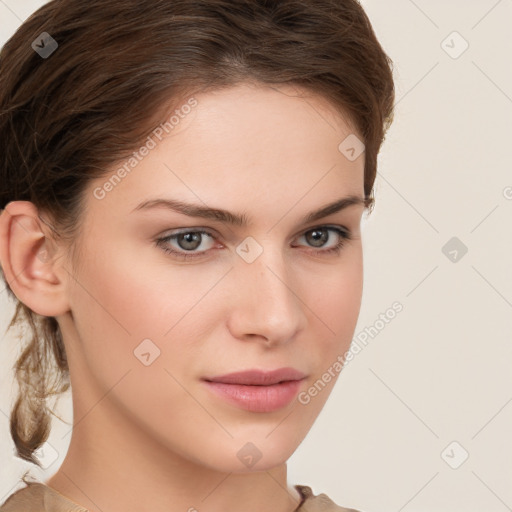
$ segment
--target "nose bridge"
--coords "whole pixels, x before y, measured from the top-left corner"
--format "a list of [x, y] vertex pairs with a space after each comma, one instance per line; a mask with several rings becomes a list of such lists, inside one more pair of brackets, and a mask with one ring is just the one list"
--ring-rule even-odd
[[267, 299], [265, 303], [269, 304], [273, 302], [278, 303], [285, 303], [294, 302], [292, 299], [294, 296], [291, 289], [292, 283], [290, 277], [291, 273], [289, 267], [287, 267], [285, 259], [277, 249], [267, 249], [251, 264], [255, 267], [246, 266], [243, 271], [248, 277], [254, 290], [258, 295], [262, 294]]
[[[236, 280], [240, 288], [237, 294], [238, 300], [234, 307], [234, 323], [237, 327], [238, 335], [259, 334], [271, 339], [286, 339], [292, 336], [296, 330], [303, 326], [304, 318], [302, 303], [296, 295], [289, 265], [286, 259], [277, 243], [268, 237], [265, 242], [258, 242], [262, 249], [258, 256], [251, 262], [243, 257], [236, 264]], [[246, 254], [255, 249], [253, 245]]]

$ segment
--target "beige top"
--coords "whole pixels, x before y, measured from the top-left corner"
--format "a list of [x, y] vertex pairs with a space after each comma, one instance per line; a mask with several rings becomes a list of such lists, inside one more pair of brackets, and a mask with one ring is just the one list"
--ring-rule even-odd
[[[52, 488], [42, 483], [30, 482], [27, 486], [13, 493], [4, 503], [0, 508], [0, 512], [89, 512], [88, 510], [73, 502]], [[324, 493], [315, 496], [310, 487], [302, 485], [295, 485], [295, 487], [302, 497], [302, 500], [295, 512], [358, 512], [357, 510], [344, 508], [337, 505]]]

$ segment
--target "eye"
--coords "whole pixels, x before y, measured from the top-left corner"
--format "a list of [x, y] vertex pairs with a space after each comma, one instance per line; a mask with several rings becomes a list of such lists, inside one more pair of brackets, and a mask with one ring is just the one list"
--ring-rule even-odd
[[[315, 247], [322, 247], [322, 251], [313, 251], [318, 253], [325, 254], [339, 253], [347, 240], [352, 239], [350, 231], [336, 227], [324, 226], [320, 226], [306, 231], [303, 236], [307, 241], [307, 243], [311, 244]], [[334, 243], [331, 247], [326, 249], [324, 248], [326, 241], [332, 238], [328, 233], [333, 232], [338, 236], [338, 241]]]
[[[190, 252], [200, 247], [203, 242], [203, 237], [208, 235], [213, 241], [213, 235], [207, 231], [201, 230], [188, 230], [166, 236], [157, 240], [157, 245], [163, 249], [167, 253], [183, 259], [199, 257], [206, 252], [207, 248], [199, 253], [186, 254]], [[176, 250], [169, 247], [168, 242], [176, 241], [180, 250]]]
[[[204, 243], [204, 237], [209, 237], [211, 242], [214, 240], [214, 235], [211, 233], [202, 229], [196, 230], [189, 229], [159, 238], [155, 241], [157, 246], [161, 248], [164, 252], [173, 256], [179, 259], [191, 259], [200, 257], [207, 253], [212, 247], [202, 247], [203, 251], [196, 251]], [[313, 253], [329, 255], [339, 253], [347, 240], [352, 239], [350, 231], [344, 228], [328, 226], [320, 226], [308, 230], [298, 238], [305, 238], [309, 245], [321, 249], [312, 251]], [[338, 240], [334, 239], [334, 245], [326, 249], [324, 247], [327, 241], [331, 239], [330, 233], [334, 232], [337, 236]], [[177, 244], [177, 249], [170, 247], [171, 240]]]

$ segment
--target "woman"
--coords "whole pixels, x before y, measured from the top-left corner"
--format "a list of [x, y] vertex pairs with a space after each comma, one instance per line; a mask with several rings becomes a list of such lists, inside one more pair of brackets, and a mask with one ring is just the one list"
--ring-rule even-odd
[[9, 293], [18, 305], [11, 326], [27, 322], [33, 333], [15, 367], [20, 391], [11, 415], [11, 432], [19, 458], [39, 464], [33, 453], [47, 441], [52, 409], [47, 400], [71, 387], [74, 419], [69, 450], [59, 470], [46, 482], [31, 482], [8, 498], [0, 510], [89, 511], [267, 510], [282, 512], [345, 510], [323, 494], [315, 495], [309, 486], [287, 483], [286, 463], [317, 419], [338, 377], [358, 319], [363, 283], [360, 220], [366, 209], [371, 210], [378, 153], [392, 119], [394, 92], [391, 62], [378, 42], [367, 17], [357, 0], [251, 0], [99, 1], [53, 0], [31, 16], [5, 45], [0, 55], [0, 138], [3, 142], [0, 167], [0, 262]]

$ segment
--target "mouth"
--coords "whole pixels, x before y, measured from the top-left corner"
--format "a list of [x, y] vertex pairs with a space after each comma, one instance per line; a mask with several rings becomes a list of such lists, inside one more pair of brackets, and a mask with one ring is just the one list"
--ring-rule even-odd
[[216, 397], [220, 397], [229, 403], [245, 410], [259, 413], [276, 411], [288, 405], [296, 396], [306, 375], [292, 368], [283, 368], [274, 371], [266, 372], [259, 370], [252, 370], [233, 373], [221, 376], [202, 379], [210, 390]]
[[307, 375], [291, 367], [287, 367], [269, 371], [254, 369], [226, 374], [224, 375], [204, 378], [205, 381], [218, 383], [256, 386], [265, 386], [278, 384], [284, 382], [303, 380]]

